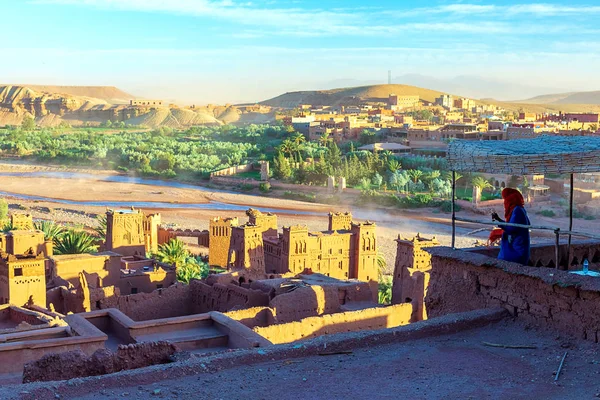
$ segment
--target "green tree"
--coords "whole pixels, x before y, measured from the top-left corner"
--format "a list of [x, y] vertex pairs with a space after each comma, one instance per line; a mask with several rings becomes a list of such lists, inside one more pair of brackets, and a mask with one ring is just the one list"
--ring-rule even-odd
[[6, 199], [3, 198], [1, 199], [0, 200], [0, 220], [3, 220], [7, 218], [8, 214], [8, 201], [7, 203]]
[[96, 220], [98, 224], [94, 229], [98, 235], [102, 240], [106, 240], [107, 220], [106, 215], [102, 214], [104, 215], [99, 215]]
[[36, 128], [36, 124], [34, 118], [28, 115], [29, 116], [25, 116], [21, 124], [21, 128], [25, 131], [31, 131], [35, 129]]
[[328, 145], [332, 140], [329, 136], [329, 132], [325, 132], [321, 134], [318, 141], [320, 146], [327, 147]]
[[471, 182], [474, 187], [478, 187], [481, 191], [494, 187], [490, 184], [491, 183], [481, 176], [475, 176], [472, 180]]
[[169, 242], [159, 245], [157, 253], [155, 254], [155, 258], [159, 261], [164, 263], [173, 264], [176, 266], [183, 265], [185, 264], [189, 256], [189, 253], [184, 244], [181, 240], [175, 239], [171, 239]]
[[420, 179], [423, 176], [424, 172], [420, 170], [410, 169], [412, 170], [408, 170], [407, 172], [409, 176], [414, 183], [417, 183]]
[[389, 159], [387, 162], [387, 168], [390, 172], [394, 173], [400, 169], [401, 167], [401, 165], [399, 161], [395, 159]]
[[372, 179], [372, 183], [379, 189], [380, 189], [383, 182], [383, 178], [379, 173], [375, 173], [375, 174]]
[[207, 277], [209, 274], [209, 268], [208, 263], [193, 257], [188, 256], [184, 264], [176, 268], [176, 272], [177, 280], [184, 283], [188, 284], [193, 279], [201, 279]]
[[273, 168], [274, 177], [277, 179], [289, 179], [292, 175], [292, 170], [290, 166], [289, 161], [286, 159], [281, 151], [279, 151], [274, 159]]
[[71, 229], [62, 234], [55, 243], [54, 252], [59, 255], [66, 254], [75, 254], [92, 253], [97, 251], [97, 245], [95, 245], [95, 238], [91, 235], [84, 231]]
[[389, 275], [385, 275], [380, 277], [378, 284], [378, 302], [381, 304], [390, 304], [392, 300], [392, 289], [393, 283], [392, 279]]
[[366, 129], [361, 132], [359, 139], [360, 143], [364, 145], [368, 144], [372, 144], [377, 142], [376, 132], [374, 131], [368, 130]]

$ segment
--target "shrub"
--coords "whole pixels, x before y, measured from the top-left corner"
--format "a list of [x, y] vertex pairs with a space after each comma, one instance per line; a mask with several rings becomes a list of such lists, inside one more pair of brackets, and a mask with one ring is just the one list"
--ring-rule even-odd
[[130, 170], [127, 168], [122, 166], [118, 166], [116, 169], [118, 171], [123, 172], [127, 172]]
[[[443, 212], [444, 212], [448, 213], [452, 211], [452, 202], [449, 200], [443, 200], [439, 205], [440, 210]], [[459, 211], [461, 210], [461, 206], [459, 204], [455, 204], [455, 211]]]
[[239, 185], [239, 189], [243, 191], [250, 191], [254, 189], [254, 186], [250, 184], [244, 183], [243, 183]]
[[259, 184], [259, 190], [264, 193], [266, 193], [270, 191], [271, 189], [271, 184], [268, 182], [264, 182]]
[[555, 217], [556, 215], [556, 213], [552, 210], [542, 210], [536, 213], [539, 215], [541, 215], [545, 217]]

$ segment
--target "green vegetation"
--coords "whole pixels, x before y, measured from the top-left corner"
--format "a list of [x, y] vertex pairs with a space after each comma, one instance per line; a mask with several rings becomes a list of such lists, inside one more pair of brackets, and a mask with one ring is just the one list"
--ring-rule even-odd
[[393, 284], [392, 277], [388, 275], [382, 275], [379, 277], [378, 288], [378, 302], [381, 304], [390, 304], [392, 299], [392, 286]]
[[285, 127], [262, 125], [251, 125], [241, 128], [229, 126], [211, 127], [194, 127], [181, 132], [164, 127], [147, 132], [122, 131], [119, 135], [107, 134], [98, 129], [77, 130], [72, 133], [66, 133], [62, 128], [35, 130], [31, 126], [8, 129], [0, 129], [0, 154], [20, 156], [38, 161], [118, 169], [124, 172], [129, 171], [138, 173], [142, 175], [166, 178], [186, 177], [207, 178], [211, 171], [238, 165], [252, 159], [258, 159], [273, 150], [289, 133]]
[[8, 216], [8, 204], [6, 200], [4, 199], [0, 199], [0, 220], [3, 220], [7, 218]]
[[542, 210], [536, 213], [545, 217], [555, 217], [556, 215], [556, 213], [552, 210]]
[[96, 238], [93, 236], [82, 230], [69, 229], [56, 238], [54, 244], [54, 252], [59, 255], [68, 254], [75, 254], [92, 253], [97, 251]]
[[200, 279], [209, 275], [209, 265], [198, 257], [192, 256], [186, 248], [184, 243], [177, 239], [172, 239], [167, 243], [160, 245], [157, 253], [153, 256], [159, 261], [165, 263], [176, 265], [177, 277], [178, 281], [188, 283], [193, 279]]
[[51, 240], [55, 243], [58, 242], [64, 233], [64, 227], [55, 223], [54, 221], [39, 221], [34, 223], [34, 228], [43, 232], [45, 241]]
[[268, 182], [263, 182], [259, 184], [259, 190], [264, 193], [268, 193], [271, 189], [271, 184]]

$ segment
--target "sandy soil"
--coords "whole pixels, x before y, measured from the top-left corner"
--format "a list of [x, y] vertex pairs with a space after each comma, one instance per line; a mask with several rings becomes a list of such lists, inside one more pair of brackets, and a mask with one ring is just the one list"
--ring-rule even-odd
[[[506, 321], [480, 329], [403, 343], [356, 349], [349, 355], [315, 356], [251, 365], [244, 365], [218, 372], [195, 375], [142, 385], [124, 381], [117, 387], [108, 386], [91, 390], [84, 386], [68, 388], [68, 392], [57, 393], [63, 399], [117, 399], [121, 398], [142, 399], [154, 398], [173, 399], [432, 399], [589, 399], [597, 397], [600, 390], [598, 378], [600, 371], [598, 348], [594, 343], [574, 342], [556, 335], [534, 330], [517, 322]], [[484, 346], [483, 342], [501, 344], [537, 346], [535, 349], [509, 349]], [[554, 381], [555, 373], [565, 350], [568, 354], [558, 381]]]

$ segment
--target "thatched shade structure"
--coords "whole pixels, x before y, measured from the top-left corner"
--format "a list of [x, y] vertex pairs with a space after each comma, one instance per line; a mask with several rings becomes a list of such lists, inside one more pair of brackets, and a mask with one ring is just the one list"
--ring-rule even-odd
[[589, 137], [579, 136], [573, 137], [544, 135], [536, 138], [506, 141], [483, 141], [455, 140], [450, 142], [447, 153], [447, 159], [451, 170], [464, 172], [503, 173], [514, 175], [545, 174], [565, 174], [595, 172], [600, 172], [600, 137]]
[[[503, 173], [512, 175], [549, 174], [570, 174], [570, 216], [569, 231], [564, 233], [568, 234], [568, 247], [570, 252], [571, 237], [573, 222], [573, 173], [585, 173], [600, 172], [600, 137], [578, 136], [574, 137], [542, 135], [536, 138], [506, 141], [487, 141], [455, 140], [450, 142], [447, 153], [447, 158], [449, 166], [452, 171], [452, 248], [455, 244], [455, 224], [458, 219], [468, 223], [468, 220], [456, 218], [455, 213], [455, 172]], [[559, 258], [558, 249], [560, 229], [547, 227], [528, 227], [532, 229], [553, 229], [556, 235], [556, 250], [557, 268]], [[591, 237], [595, 235], [583, 235]]]

